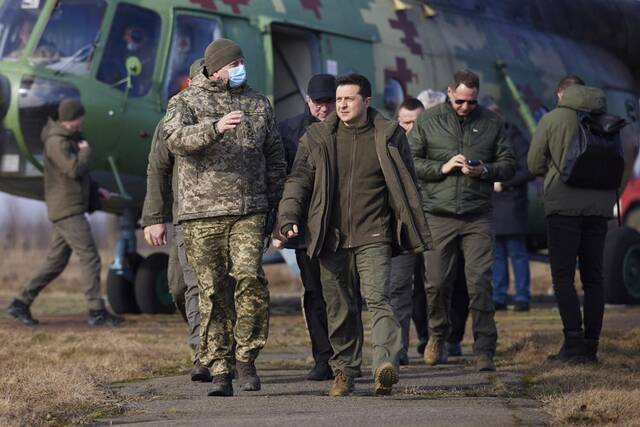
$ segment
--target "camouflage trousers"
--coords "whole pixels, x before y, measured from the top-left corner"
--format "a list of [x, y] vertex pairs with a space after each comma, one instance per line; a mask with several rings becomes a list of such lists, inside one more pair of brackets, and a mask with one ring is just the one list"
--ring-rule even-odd
[[[269, 293], [265, 276], [262, 266], [262, 255], [265, 220], [264, 214], [242, 216], [229, 216], [186, 221], [181, 224], [189, 262], [197, 274], [199, 284], [201, 325], [200, 330], [200, 361], [210, 368], [213, 375], [231, 373], [234, 360], [245, 362], [253, 362], [266, 343], [268, 334], [269, 312]], [[228, 298], [229, 292], [234, 294], [236, 317], [235, 328], [233, 323], [234, 312]], [[233, 286], [234, 281], [236, 285], [234, 293]]]
[[100, 257], [92, 236], [90, 225], [84, 213], [59, 220], [53, 223], [54, 228], [49, 247], [47, 258], [44, 265], [34, 278], [27, 284], [17, 298], [26, 304], [31, 305], [41, 291], [50, 283], [61, 274], [69, 262], [72, 252], [77, 254], [81, 263], [82, 278], [85, 288], [85, 294], [90, 310], [100, 310], [104, 308], [104, 301], [101, 296], [100, 281]]

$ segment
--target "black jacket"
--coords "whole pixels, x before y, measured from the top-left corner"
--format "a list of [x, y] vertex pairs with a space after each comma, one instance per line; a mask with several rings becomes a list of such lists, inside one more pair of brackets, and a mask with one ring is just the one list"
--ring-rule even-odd
[[499, 193], [494, 192], [492, 196], [493, 212], [493, 227], [496, 235], [508, 235], [527, 234], [528, 212], [527, 182], [535, 177], [529, 171], [527, 165], [527, 158], [529, 143], [517, 127], [505, 122], [504, 133], [512, 148], [516, 162], [516, 171], [514, 176], [509, 180], [502, 182], [503, 191]]

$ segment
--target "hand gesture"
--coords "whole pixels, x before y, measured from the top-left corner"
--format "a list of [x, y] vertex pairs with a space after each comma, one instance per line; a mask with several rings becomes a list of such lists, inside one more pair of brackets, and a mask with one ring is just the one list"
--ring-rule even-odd
[[218, 133], [223, 133], [228, 130], [232, 130], [236, 128], [236, 127], [241, 121], [243, 114], [241, 111], [232, 111], [224, 116], [216, 122], [215, 126]]
[[461, 154], [457, 154], [451, 158], [448, 162], [443, 165], [441, 169], [442, 173], [446, 175], [450, 173], [455, 169], [462, 169], [466, 164], [466, 158]]
[[499, 193], [503, 191], [503, 186], [501, 182], [494, 182], [494, 192]]
[[144, 228], [144, 236], [145, 240], [149, 245], [154, 246], [162, 246], [166, 245], [167, 241], [167, 228], [165, 224], [154, 224]]
[[472, 177], [480, 177], [484, 169], [484, 167], [482, 163], [478, 166], [470, 166], [466, 164], [463, 166], [462, 171], [463, 174]]

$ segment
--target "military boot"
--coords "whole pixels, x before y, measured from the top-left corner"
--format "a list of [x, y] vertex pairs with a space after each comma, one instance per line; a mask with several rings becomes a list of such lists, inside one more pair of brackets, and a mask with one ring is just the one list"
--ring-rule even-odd
[[26, 325], [36, 325], [40, 322], [32, 317], [30, 310], [30, 306], [23, 302], [17, 299], [14, 299], [7, 309], [8, 314], [9, 314], [21, 322]]
[[261, 388], [261, 384], [259, 376], [257, 374], [256, 368], [254, 362], [246, 362], [236, 361], [236, 369], [238, 376], [238, 381], [240, 390], [245, 391], [259, 391]]
[[214, 375], [212, 379], [212, 385], [208, 389], [207, 396], [215, 396], [224, 397], [233, 396], [232, 378], [231, 374], [225, 373], [227, 374], [222, 374]]
[[389, 362], [384, 362], [376, 369], [374, 377], [374, 391], [375, 395], [391, 395], [393, 385], [397, 383], [399, 379], [398, 377], [398, 373], [394, 366]]
[[315, 364], [313, 369], [309, 372], [307, 376], [307, 380], [314, 381], [323, 381], [333, 379], [333, 374], [328, 362], [319, 362]]
[[348, 376], [341, 370], [336, 370], [335, 375], [334, 383], [329, 391], [329, 396], [336, 397], [348, 396], [353, 392], [354, 388], [354, 381], [352, 377]]
[[446, 343], [446, 347], [447, 355], [450, 357], [455, 357], [462, 356], [462, 347], [461, 342], [457, 341], [459, 342], [448, 342]]
[[424, 353], [424, 360], [427, 366], [434, 366], [440, 364], [447, 363], [448, 359], [445, 351], [444, 340], [433, 337], [430, 337]]
[[586, 359], [585, 357], [587, 363], [598, 363], [598, 359], [597, 355], [599, 343], [599, 339], [589, 339], [585, 338], [584, 342], [586, 351]]
[[190, 375], [191, 377], [191, 381], [196, 382], [212, 382], [212, 376], [208, 368], [201, 364], [200, 360], [196, 360], [195, 364], [191, 371]]
[[587, 362], [587, 353], [585, 345], [585, 342], [582, 331], [573, 331], [565, 333], [564, 341], [559, 352], [556, 354], [548, 356], [548, 361], [556, 361], [570, 363], [583, 363]]
[[124, 322], [124, 318], [122, 317], [111, 314], [108, 310], [104, 309], [98, 310], [89, 310], [88, 324], [92, 326], [116, 326]]
[[476, 356], [476, 370], [479, 372], [491, 372], [496, 371], [496, 367], [491, 354], [485, 353], [481, 353]]

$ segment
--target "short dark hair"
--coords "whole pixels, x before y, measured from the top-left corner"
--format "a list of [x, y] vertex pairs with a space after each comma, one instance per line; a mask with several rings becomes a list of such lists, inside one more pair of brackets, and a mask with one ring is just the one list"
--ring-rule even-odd
[[571, 75], [571, 74], [562, 78], [559, 82], [557, 86], [556, 93], [558, 93], [562, 92], [568, 88], [569, 87], [575, 85], [583, 85], [585, 84], [583, 80], [579, 77], [576, 75]]
[[479, 90], [480, 86], [480, 80], [477, 74], [467, 69], [462, 69], [464, 70], [459, 70], [454, 73], [453, 79], [449, 85], [450, 89], [454, 90], [462, 84], [471, 89], [475, 88], [475, 89]]
[[359, 74], [349, 74], [347, 75], [341, 76], [336, 79], [336, 88], [340, 86], [349, 85], [355, 85], [359, 87], [359, 93], [363, 98], [367, 98], [371, 97], [372, 90], [371, 88], [371, 84], [367, 78]]
[[405, 109], [410, 111], [414, 111], [420, 109], [424, 109], [424, 106], [421, 101], [416, 98], [410, 97], [404, 100], [398, 109], [398, 111], [401, 109]]

